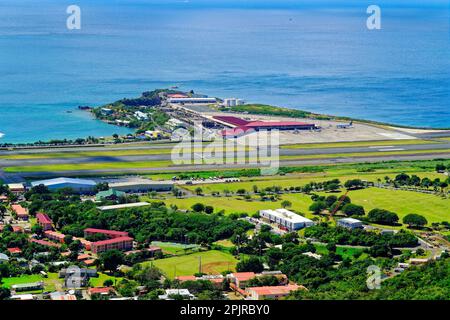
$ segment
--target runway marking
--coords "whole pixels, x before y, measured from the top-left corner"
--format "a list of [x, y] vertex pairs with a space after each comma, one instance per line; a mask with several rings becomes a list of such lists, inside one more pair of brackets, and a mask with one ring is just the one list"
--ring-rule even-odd
[[400, 133], [392, 132], [393, 133], [380, 132], [376, 134], [378, 134], [385, 137], [395, 140], [402, 140], [411, 139], [415, 139], [415, 137], [413, 136], [408, 135]]
[[378, 149], [379, 152], [396, 151], [405, 151], [405, 149], [403, 148], [385, 148], [383, 149]]
[[368, 148], [372, 149], [387, 148], [394, 148], [394, 146], [371, 146]]

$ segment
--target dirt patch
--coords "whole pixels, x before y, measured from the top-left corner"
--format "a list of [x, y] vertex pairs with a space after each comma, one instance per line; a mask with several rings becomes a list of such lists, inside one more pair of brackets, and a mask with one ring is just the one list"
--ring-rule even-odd
[[216, 274], [220, 273], [225, 270], [229, 269], [234, 270], [234, 268], [233, 263], [229, 262], [210, 262], [212, 263], [202, 264], [202, 271], [203, 273], [212, 274]]

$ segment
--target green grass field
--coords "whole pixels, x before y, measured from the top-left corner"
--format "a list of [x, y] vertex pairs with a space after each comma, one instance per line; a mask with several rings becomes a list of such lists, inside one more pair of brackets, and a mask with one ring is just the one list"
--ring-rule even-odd
[[2, 286], [9, 288], [13, 285], [38, 282], [46, 279], [40, 275], [23, 275], [19, 277], [3, 278], [2, 279]]
[[118, 283], [124, 278], [118, 277], [110, 276], [106, 274], [99, 272], [99, 276], [96, 278], [90, 278], [89, 283], [91, 287], [102, 287], [104, 282], [107, 280], [112, 280], [115, 285], [116, 281]]
[[[233, 196], [234, 197], [198, 197], [181, 199], [169, 198], [162, 200], [168, 205], [176, 205], [179, 209], [186, 210], [191, 209], [191, 206], [197, 203], [201, 203], [213, 206], [216, 212], [224, 210], [225, 214], [238, 213], [246, 213], [249, 215], [256, 213], [260, 210], [267, 209], [274, 209], [281, 208], [281, 201], [271, 202], [273, 201], [260, 201], [258, 197], [254, 197], [252, 201], [248, 201], [241, 198]], [[309, 197], [292, 194], [286, 194], [281, 198], [291, 201], [293, 205], [292, 209], [300, 211], [310, 217], [312, 217], [308, 210], [311, 201]], [[143, 200], [148, 201], [156, 201], [144, 197]]]
[[199, 250], [200, 246], [198, 245], [185, 245], [177, 243], [164, 242], [158, 241], [152, 241], [152, 245], [160, 247], [162, 249], [163, 253], [173, 255], [182, 255], [186, 253], [191, 253]]
[[7, 167], [3, 171], [12, 173], [15, 172], [51, 172], [56, 171], [99, 170], [103, 170], [130, 169], [134, 169], [158, 167], [166, 167], [171, 165], [173, 163], [170, 161], [153, 161], [149, 162], [104, 162], [100, 163], [96, 162], [89, 163], [71, 164], [60, 164], [44, 165], [22, 166], [17, 166]]
[[192, 275], [199, 272], [199, 257], [201, 257], [202, 269], [202, 273], [213, 274], [217, 274], [229, 270], [234, 271], [237, 261], [232, 255], [220, 251], [212, 250], [204, 252], [191, 254], [182, 256], [156, 260], [152, 262], [144, 262], [144, 264], [154, 263], [152, 264], [157, 267], [168, 277], [172, 279], [176, 276], [188, 275]]
[[299, 155], [280, 156], [280, 160], [296, 160], [319, 159], [330, 159], [338, 157], [380, 157], [392, 155], [405, 155], [428, 154], [432, 153], [435, 154], [446, 154], [450, 153], [450, 149], [430, 149], [428, 150], [416, 150], [394, 151], [385, 151], [381, 152], [377, 151], [373, 152], [344, 153], [329, 154], [307, 155], [297, 156]]
[[406, 215], [410, 213], [416, 213], [422, 215], [427, 219], [429, 223], [435, 222], [450, 221], [450, 199], [444, 199], [438, 196], [408, 191], [379, 189], [380, 188], [370, 188], [361, 190], [352, 191], [348, 194], [353, 203], [364, 206], [367, 212], [374, 208], [380, 208], [389, 210], [398, 214], [401, 220]]
[[[62, 286], [63, 282], [58, 277], [58, 273], [48, 273], [48, 277], [46, 278], [42, 276], [37, 274], [31, 275], [23, 275], [19, 277], [2, 278], [2, 282], [1, 286], [9, 288], [13, 285], [20, 284], [31, 283], [43, 281], [44, 283], [44, 291], [55, 291], [56, 287]], [[34, 291], [32, 292], [20, 292], [23, 293], [36, 293], [41, 291]]]
[[[68, 158], [91, 157], [112, 157], [129, 156], [152, 155], [156, 155], [171, 154], [172, 149], [168, 148], [166, 149], [137, 149], [123, 150], [105, 149], [105, 151], [92, 151], [58, 152], [38, 153], [34, 153], [6, 155], [1, 155], [0, 159], [18, 160], [25, 159], [49, 159]], [[207, 146], [203, 148], [193, 148], [191, 152], [207, 152], [212, 150], [212, 147]], [[250, 149], [246, 148], [240, 147], [242, 148], [229, 148], [228, 150], [240, 150], [242, 151]], [[213, 150], [223, 151], [225, 149], [218, 147]]]
[[294, 174], [284, 176], [270, 177], [265, 177], [243, 178], [241, 182], [235, 183], [206, 184], [200, 185], [183, 186], [183, 188], [193, 191], [200, 186], [205, 194], [210, 194], [213, 192], [224, 192], [225, 189], [234, 192], [240, 189], [244, 189], [248, 191], [252, 191], [254, 185], [258, 185], [259, 191], [267, 187], [278, 186], [285, 188], [302, 186], [312, 181], [319, 182], [337, 178], [344, 182], [351, 179], [360, 179], [375, 182], [379, 179], [382, 179], [386, 176], [393, 178], [399, 173], [404, 172], [408, 174], [414, 174], [422, 178], [427, 176], [431, 179], [440, 178], [442, 179], [446, 177], [435, 172], [417, 171], [411, 168], [404, 168], [404, 170], [394, 169], [388, 169], [376, 170], [376, 172], [357, 172], [357, 169], [339, 169], [331, 168], [325, 172]]
[[[351, 191], [349, 195], [353, 203], [364, 206], [366, 213], [375, 208], [380, 208], [389, 210], [398, 214], [401, 220], [406, 215], [410, 213], [415, 213], [423, 215], [427, 219], [429, 223], [435, 222], [450, 221], [450, 199], [444, 199], [438, 196], [409, 191], [380, 189], [378, 188], [369, 188], [360, 190]], [[281, 208], [281, 201], [288, 200], [293, 204], [291, 209], [301, 213], [308, 218], [312, 218], [315, 216], [308, 210], [312, 202], [309, 195], [301, 194], [283, 194], [280, 200], [275, 202], [269, 201], [260, 201], [258, 196], [252, 196], [252, 202], [236, 196], [226, 197], [213, 197], [209, 196], [188, 198], [184, 199], [169, 198], [162, 200], [168, 205], [174, 204], [180, 209], [189, 210], [193, 204], [200, 203], [213, 206], [216, 212], [224, 210], [225, 214], [236, 213], [245, 213], [251, 215], [263, 209], [274, 209]], [[143, 199], [147, 201], [156, 201], [145, 198]], [[330, 195], [330, 193], [320, 193], [324, 195]], [[340, 193], [332, 193], [338, 196]]]
[[[364, 259], [368, 257], [368, 255], [363, 253], [363, 249], [358, 248], [346, 247], [337, 247], [336, 249], [336, 253], [340, 255], [345, 259], [346, 258], [355, 259], [355, 255], [360, 254], [362, 254], [357, 258], [360, 259]], [[315, 244], [316, 249], [316, 253], [321, 255], [328, 254], [329, 251], [327, 250], [325, 245], [317, 244]]]

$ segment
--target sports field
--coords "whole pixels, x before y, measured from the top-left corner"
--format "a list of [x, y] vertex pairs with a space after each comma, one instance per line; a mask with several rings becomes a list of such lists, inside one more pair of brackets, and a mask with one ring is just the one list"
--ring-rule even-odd
[[159, 259], [152, 262], [144, 262], [144, 264], [154, 263], [152, 264], [157, 267], [168, 277], [172, 280], [175, 276], [192, 275], [199, 272], [200, 259], [201, 257], [201, 272], [209, 274], [217, 274], [229, 270], [234, 272], [237, 261], [232, 255], [220, 251], [212, 250], [210, 251], [163, 259]]
[[[62, 286], [62, 280], [58, 278], [58, 273], [48, 273], [48, 277], [46, 278], [38, 274], [32, 275], [22, 275], [18, 277], [2, 278], [2, 282], [0, 286], [6, 287], [7, 288], [11, 288], [12, 285], [22, 284], [29, 283], [33, 283], [43, 281], [44, 283], [44, 291], [54, 291]], [[40, 290], [35, 292], [40, 292]], [[26, 293], [25, 291], [21, 293]]]
[[178, 255], [184, 254], [187, 253], [191, 253], [200, 249], [200, 245], [188, 245], [177, 243], [166, 242], [156, 241], [152, 241], [152, 245], [160, 247], [165, 254]]

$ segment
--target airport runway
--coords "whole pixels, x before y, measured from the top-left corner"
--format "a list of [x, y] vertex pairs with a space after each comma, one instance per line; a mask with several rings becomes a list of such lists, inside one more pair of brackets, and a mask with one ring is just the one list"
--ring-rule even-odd
[[[358, 147], [320, 148], [322, 149], [279, 149], [279, 156], [306, 156], [340, 154], [364, 153], [368, 152], [372, 153], [397, 152], [401, 153], [418, 151], [422, 152], [428, 150], [450, 150], [450, 142], [446, 143], [430, 144], [380, 146]], [[70, 164], [112, 162], [130, 162], [171, 161], [171, 153], [164, 153], [166, 154], [146, 155], [112, 156], [78, 157], [68, 158], [23, 159], [0, 159], [0, 167], [20, 166], [43, 165]], [[200, 158], [211, 159], [210, 155], [195, 152], [193, 157]], [[0, 155], [7, 155], [3, 152], [0, 152]], [[233, 153], [226, 154], [231, 157]], [[137, 150], [134, 146], [132, 150]]]
[[[63, 176], [73, 176], [94, 175], [131, 173], [129, 174], [163, 172], [175, 172], [226, 169], [255, 168], [262, 168], [262, 165], [252, 164], [223, 164], [219, 165], [191, 165], [177, 166], [173, 165], [165, 167], [157, 167], [121, 169], [89, 170], [55, 171], [49, 172], [13, 173], [5, 173], [0, 168], [0, 179], [8, 183], [24, 181], [25, 177], [32, 177], [36, 179], [43, 178]], [[300, 166], [315, 165], [338, 164], [361, 163], [370, 163], [388, 161], [406, 161], [421, 160], [444, 159], [450, 159], [450, 154], [435, 154], [432, 153], [423, 155], [400, 155], [373, 157], [339, 157], [327, 159], [290, 160], [281, 160], [278, 166]]]

